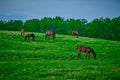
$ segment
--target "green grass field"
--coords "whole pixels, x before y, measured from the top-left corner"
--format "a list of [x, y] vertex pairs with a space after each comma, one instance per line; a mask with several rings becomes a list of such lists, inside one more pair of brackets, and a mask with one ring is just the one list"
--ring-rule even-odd
[[[50, 39], [44, 40], [44, 34], [42, 33], [35, 33], [36, 37], [35, 36], [35, 41], [24, 41], [24, 37], [20, 36], [20, 32], [16, 31], [0, 31], [0, 80], [120, 80], [120, 42], [107, 40], [91, 38], [83, 37], [76, 38], [69, 35], [61, 35], [57, 34], [55, 40], [53, 40], [50, 36]], [[78, 51], [77, 52], [76, 47], [79, 45], [92, 47], [95, 51], [97, 55], [97, 59], [95, 61], [92, 54], [90, 57], [90, 59], [86, 59], [84, 53], [81, 54], [83, 58], [79, 59], [78, 59], [77, 55]]]

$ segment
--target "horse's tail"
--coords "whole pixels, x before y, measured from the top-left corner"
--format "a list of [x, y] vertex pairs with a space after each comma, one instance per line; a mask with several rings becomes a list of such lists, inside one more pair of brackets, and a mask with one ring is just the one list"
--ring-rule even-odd
[[92, 55], [93, 53], [94, 59], [96, 59], [96, 54], [94, 50], [92, 48], [91, 51]]

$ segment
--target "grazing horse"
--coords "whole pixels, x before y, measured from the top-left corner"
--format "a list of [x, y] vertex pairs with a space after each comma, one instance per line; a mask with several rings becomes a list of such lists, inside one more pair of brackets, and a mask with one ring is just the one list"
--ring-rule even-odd
[[72, 36], [76, 36], [78, 39], [78, 35], [79, 35], [77, 31], [73, 30], [72, 32]]
[[35, 35], [33, 34], [27, 34], [25, 37], [25, 41], [26, 41], [28, 37], [28, 41], [31, 36], [33, 41], [34, 41]]
[[52, 35], [54, 41], [55, 37], [55, 32], [53, 31], [47, 31], [45, 34], [45, 41], [47, 37]]
[[87, 53], [86, 54], [86, 59], [87, 57], [90, 58], [90, 53], [92, 53], [94, 57], [94, 59], [96, 59], [96, 55], [95, 51], [91, 48], [89, 47], [79, 46], [77, 47], [78, 53], [78, 58], [81, 57], [81, 52]]
[[21, 29], [20, 33], [21, 31], [21, 35], [24, 35], [25, 33], [25, 29]]

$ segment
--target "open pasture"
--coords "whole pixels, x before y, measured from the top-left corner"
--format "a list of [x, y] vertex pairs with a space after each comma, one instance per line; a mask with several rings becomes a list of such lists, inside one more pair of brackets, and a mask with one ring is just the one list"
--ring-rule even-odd
[[[92, 38], [82, 37], [79, 36], [79, 38], [73, 37], [70, 35], [62, 35], [56, 34], [56, 38], [53, 41], [51, 36], [50, 38], [45, 40], [44, 37], [44, 33], [34, 33], [35, 35], [35, 40], [25, 41], [23, 36], [20, 35], [20, 32], [16, 31], [0, 31], [0, 80], [69, 80], [67, 79], [76, 80], [119, 80], [120, 78], [120, 42], [116, 41], [107, 40], [99, 39]], [[95, 61], [92, 54], [90, 57], [90, 59], [86, 59], [84, 53], [81, 53], [82, 58], [78, 60], [78, 52], [76, 49], [77, 45], [88, 46], [92, 47], [95, 51], [97, 55], [96, 59]], [[26, 33], [30, 33], [32, 32], [28, 32]]]

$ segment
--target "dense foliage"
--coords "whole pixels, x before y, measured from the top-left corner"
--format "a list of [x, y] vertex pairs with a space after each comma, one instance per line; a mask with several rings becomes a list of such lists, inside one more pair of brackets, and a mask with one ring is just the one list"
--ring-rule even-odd
[[35, 19], [27, 20], [24, 22], [20, 20], [15, 20], [5, 21], [1, 20], [0, 23], [0, 30], [22, 30], [20, 29], [24, 28], [27, 30], [25, 31], [41, 32], [43, 33], [44, 32], [47, 30], [53, 30], [57, 33], [59, 34], [63, 34], [70, 35], [72, 30], [73, 30], [73, 29], [78, 31], [79, 32], [79, 36], [84, 36], [98, 38], [114, 40], [120, 41], [120, 16], [115, 18], [109, 19], [111, 18], [99, 18], [95, 19], [90, 22], [89, 22], [85, 19], [65, 19], [58, 16], [53, 18], [49, 17], [45, 17], [41, 19]]

